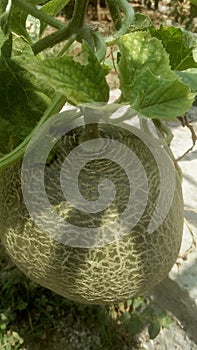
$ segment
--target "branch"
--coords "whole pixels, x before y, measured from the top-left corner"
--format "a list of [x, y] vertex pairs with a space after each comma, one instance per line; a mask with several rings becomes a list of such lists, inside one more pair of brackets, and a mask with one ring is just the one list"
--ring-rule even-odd
[[192, 142], [192, 146], [186, 151], [178, 158], [176, 160], [177, 162], [181, 160], [183, 158], [190, 152], [191, 152], [196, 144], [197, 138], [197, 136], [193, 127], [187, 120], [186, 116], [182, 117], [178, 117], [178, 118], [181, 122], [182, 126], [185, 127], [185, 126], [190, 130], [191, 134]]

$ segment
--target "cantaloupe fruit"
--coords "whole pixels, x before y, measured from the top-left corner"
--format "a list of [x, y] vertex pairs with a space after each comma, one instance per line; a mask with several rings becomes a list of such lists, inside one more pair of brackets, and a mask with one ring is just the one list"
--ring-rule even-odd
[[[66, 298], [84, 303], [104, 304], [122, 301], [142, 294], [161, 281], [169, 272], [176, 260], [180, 247], [183, 228], [183, 203], [181, 181], [176, 171], [176, 183], [172, 202], [166, 217], [152, 234], [147, 232], [150, 221], [156, 206], [160, 188], [160, 175], [157, 162], [149, 148], [138, 136], [126, 130], [110, 125], [101, 124], [99, 133], [103, 137], [116, 140], [130, 148], [140, 160], [146, 173], [149, 191], [147, 204], [139, 222], [125, 235], [121, 239], [99, 247], [84, 248], [65, 245], [51, 238], [36, 225], [27, 210], [23, 197], [21, 186], [21, 160], [0, 172], [0, 237], [7, 252], [16, 265], [32, 280]], [[108, 159], [102, 159], [89, 162], [80, 174], [79, 187], [83, 196], [90, 200], [95, 200], [98, 196], [98, 184], [103, 177], [107, 177], [115, 184], [117, 192], [113, 202], [107, 209], [97, 213], [82, 213], [74, 208], [67, 209], [67, 203], [59, 187], [58, 177], [54, 175], [54, 170], [61, 169], [61, 163], [71, 150], [75, 148], [79, 143], [82, 127], [80, 127], [65, 136], [59, 143], [45, 170], [46, 189], [51, 203], [58, 214], [69, 219], [70, 223], [84, 227], [98, 227], [104, 222], [109, 224], [109, 235], [110, 233], [110, 226], [116, 216], [125, 209], [128, 200], [129, 186], [127, 177], [123, 168]], [[165, 184], [171, 183], [170, 177]], [[117, 232], [121, 229], [117, 225]], [[72, 182], [72, 178], [66, 180]], [[168, 184], [165, 189], [168, 191]]]

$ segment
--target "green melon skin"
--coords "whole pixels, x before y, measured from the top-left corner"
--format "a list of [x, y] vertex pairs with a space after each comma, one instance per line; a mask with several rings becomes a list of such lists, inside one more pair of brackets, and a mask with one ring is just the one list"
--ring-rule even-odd
[[[7, 252], [13, 261], [30, 279], [64, 297], [79, 302], [93, 304], [106, 304], [121, 301], [141, 295], [165, 278], [175, 262], [179, 251], [182, 238], [183, 226], [183, 203], [181, 183], [177, 172], [176, 179], [176, 187], [172, 204], [165, 219], [157, 230], [151, 234], [147, 234], [147, 228], [156, 204], [156, 200], [159, 192], [159, 172], [155, 159], [145, 144], [136, 136], [124, 131], [120, 132], [114, 127], [103, 126], [100, 135], [118, 140], [132, 149], [141, 161], [146, 172], [150, 191], [146, 208], [139, 222], [123, 239], [106, 245], [102, 247], [90, 248], [81, 248], [66, 246], [50, 238], [35, 225], [28, 212], [23, 200], [20, 177], [21, 167], [21, 161], [0, 172], [0, 237]], [[57, 190], [58, 185], [55, 181], [54, 170], [61, 166], [61, 162], [71, 149], [77, 146], [81, 130], [79, 127], [74, 136], [72, 134], [59, 143], [55, 156], [50, 160], [50, 164], [46, 168], [46, 187], [51, 202], [57, 212], [64, 217], [69, 218], [70, 222], [87, 227], [99, 226], [104, 222], [109, 222], [109, 228], [114, 219], [124, 209], [128, 199], [128, 185], [124, 171], [119, 171], [119, 166], [108, 160], [94, 161], [86, 166], [81, 173], [79, 184], [82, 194], [90, 199], [94, 199], [98, 196], [97, 185], [103, 176], [109, 177], [117, 186], [117, 195], [109, 208], [97, 215], [93, 214], [88, 214], [84, 217], [81, 213], [73, 208], [67, 209], [67, 203], [60, 190]], [[90, 183], [94, 184], [95, 189], [90, 191]]]

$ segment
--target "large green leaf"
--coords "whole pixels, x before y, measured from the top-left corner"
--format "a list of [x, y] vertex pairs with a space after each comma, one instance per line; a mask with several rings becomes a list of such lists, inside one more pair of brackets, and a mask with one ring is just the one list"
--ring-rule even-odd
[[190, 68], [197, 68], [197, 60], [195, 60], [193, 52], [197, 46], [197, 40], [196, 36], [192, 33], [176, 27], [166, 27], [162, 26], [158, 29], [151, 27], [150, 29], [151, 35], [159, 39], [162, 43], [169, 56], [171, 68], [174, 70], [184, 70]]
[[[70, 0], [52, 0], [48, 2], [42, 7], [42, 11], [43, 11], [52, 16], [56, 16], [66, 5]], [[47, 26], [47, 24], [43, 22], [41, 22], [40, 30], [40, 34], [41, 36], [43, 32]]]
[[[0, 144], [0, 153], [5, 154], [17, 146], [31, 131], [35, 126], [52, 99], [48, 95], [54, 96], [52, 92], [46, 89], [42, 89], [42, 86], [36, 81], [35, 77], [31, 74], [23, 67], [22, 63], [31, 59], [31, 63], [35, 60], [34, 56], [29, 47], [22, 38], [14, 38], [17, 42], [17, 49], [12, 51], [12, 55], [11, 59], [9, 53], [9, 44], [12, 45], [11, 40], [6, 37], [4, 42], [2, 44], [0, 62]], [[23, 53], [24, 46], [26, 48]]]
[[[187, 110], [189, 109], [191, 105], [194, 98], [192, 94], [191, 100], [188, 96], [189, 90], [187, 85], [182, 83], [179, 79], [175, 78], [174, 80], [166, 79], [160, 79], [149, 70], [145, 70], [141, 75], [135, 76], [133, 80], [131, 94], [128, 90], [128, 95], [130, 96], [131, 104], [132, 108], [139, 111], [143, 115], [149, 118], [156, 118], [175, 119], [179, 115], [183, 114]], [[136, 89], [138, 89], [138, 93], [136, 93]]]
[[156, 38], [152, 38], [148, 32], [137, 32], [128, 34], [120, 38], [118, 43], [121, 55], [121, 58], [118, 65], [120, 73], [120, 86], [122, 93], [122, 100], [130, 103], [131, 107], [143, 115], [150, 118], [157, 118], [174, 119], [179, 115], [185, 113], [190, 107], [194, 98], [194, 94], [191, 93], [187, 84], [182, 83], [175, 73], [170, 68], [168, 55], [163, 47], [161, 42]]
[[38, 61], [35, 63], [28, 65], [28, 69], [40, 79], [42, 79], [48, 86], [53, 87], [56, 91], [66, 96], [69, 101], [73, 104], [93, 102], [104, 102], [108, 101], [109, 95], [109, 88], [106, 82], [104, 73], [94, 53], [88, 45], [84, 43], [83, 46], [83, 50], [80, 56], [74, 58], [68, 55], [65, 55], [61, 57], [44, 59], [42, 62]]
[[184, 71], [176, 71], [176, 74], [180, 77], [183, 82], [189, 85], [192, 92], [197, 92], [197, 68], [192, 68]]

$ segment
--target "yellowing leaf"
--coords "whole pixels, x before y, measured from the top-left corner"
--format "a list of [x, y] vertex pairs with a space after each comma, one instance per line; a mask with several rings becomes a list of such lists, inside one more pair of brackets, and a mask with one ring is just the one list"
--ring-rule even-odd
[[156, 38], [152, 38], [149, 33], [145, 32], [129, 33], [119, 39], [119, 47], [121, 55], [121, 58], [119, 62], [120, 80], [120, 86], [122, 93], [122, 100], [130, 103], [131, 107], [148, 118], [157, 118], [174, 119], [179, 115], [185, 113], [190, 107], [194, 98], [194, 94], [191, 93], [188, 85], [183, 83], [171, 69], [169, 63], [169, 59], [168, 55], [163, 47], [161, 42]]
[[32, 73], [36, 75], [38, 79], [40, 79], [48, 84], [48, 86], [53, 87], [56, 91], [66, 96], [69, 101], [73, 104], [93, 102], [107, 102], [109, 97], [109, 88], [105, 79], [105, 75], [103, 70], [93, 52], [87, 44], [83, 46], [85, 60], [82, 65], [81, 58], [79, 63], [76, 57], [74, 60], [70, 55], [65, 55], [61, 57], [45, 59], [43, 61], [28, 65], [28, 67]]

